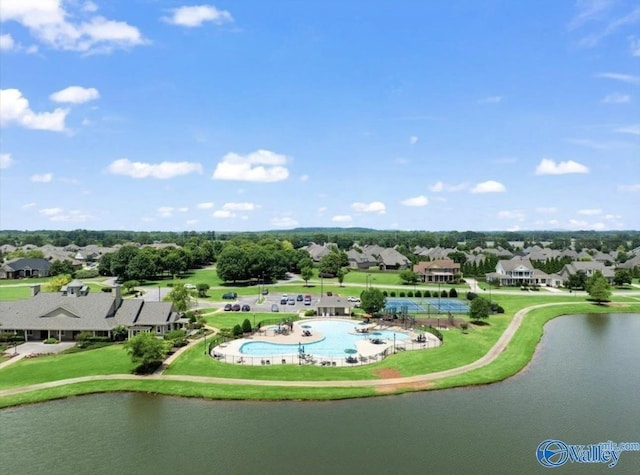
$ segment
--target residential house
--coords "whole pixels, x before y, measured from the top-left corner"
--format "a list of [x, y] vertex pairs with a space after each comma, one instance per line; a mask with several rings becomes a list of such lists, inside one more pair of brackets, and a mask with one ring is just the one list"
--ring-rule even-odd
[[329, 254], [330, 254], [331, 250], [329, 246], [312, 243], [307, 246], [303, 247], [309, 254], [311, 258], [314, 262], [318, 262], [324, 257]]
[[456, 263], [450, 259], [440, 259], [432, 261], [422, 261], [413, 266], [413, 271], [421, 276], [423, 281], [429, 283], [454, 283], [460, 275], [460, 264]]
[[605, 278], [611, 283], [615, 275], [613, 268], [605, 266], [602, 262], [592, 261], [575, 261], [569, 264], [566, 264], [558, 274], [566, 281], [568, 280], [570, 276], [575, 274], [580, 271], [584, 272], [588, 278], [592, 276], [596, 271], [600, 271]]
[[531, 262], [528, 258], [515, 257], [508, 260], [501, 260], [497, 263], [495, 272], [486, 274], [486, 280], [492, 282], [497, 282], [502, 286], [516, 286], [539, 285], [547, 285], [549, 278], [548, 274], [534, 268]]
[[11, 279], [35, 277], [45, 277], [49, 275], [50, 264], [48, 260], [37, 258], [15, 258], [0, 265], [0, 279]]
[[349, 267], [353, 269], [359, 269], [364, 270], [368, 269], [373, 266], [377, 266], [378, 262], [377, 258], [367, 252], [362, 252], [355, 249], [352, 249], [346, 252], [349, 262]]
[[393, 269], [397, 270], [406, 269], [411, 265], [411, 261], [405, 256], [399, 252], [395, 249], [391, 248], [386, 248], [381, 251], [378, 257], [378, 263], [380, 270], [388, 270]]
[[53, 337], [59, 340], [73, 341], [80, 332], [89, 332], [95, 336], [111, 337], [113, 329], [120, 324], [128, 328], [129, 337], [141, 332], [150, 332], [159, 336], [183, 326], [184, 321], [170, 302], [152, 302], [139, 299], [122, 299], [120, 286], [116, 285], [111, 293], [89, 293], [89, 287], [79, 281], [75, 280], [62, 288], [60, 292], [40, 292], [40, 284], [32, 285], [32, 298], [24, 300], [0, 302], [0, 332], [24, 335], [25, 341], [42, 340]]

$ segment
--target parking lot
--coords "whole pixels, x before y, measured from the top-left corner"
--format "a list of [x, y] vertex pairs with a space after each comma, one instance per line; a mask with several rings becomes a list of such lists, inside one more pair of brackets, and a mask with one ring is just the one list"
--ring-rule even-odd
[[[268, 312], [272, 312], [272, 306], [276, 306], [280, 312], [296, 313], [306, 309], [315, 308], [320, 297], [316, 295], [311, 295], [311, 300], [308, 306], [302, 301], [297, 300], [298, 295], [302, 295], [303, 299], [305, 294], [274, 294], [263, 296], [239, 296], [234, 300], [225, 301], [225, 305], [228, 304], [234, 305], [235, 304], [240, 305], [240, 309], [245, 305], [249, 305], [250, 309], [249, 312], [257, 312], [261, 313]], [[258, 303], [260, 297], [265, 297], [261, 303]], [[282, 303], [281, 300], [284, 302], [283, 296], [286, 295], [286, 303]], [[290, 303], [289, 297], [293, 297], [293, 302]]]

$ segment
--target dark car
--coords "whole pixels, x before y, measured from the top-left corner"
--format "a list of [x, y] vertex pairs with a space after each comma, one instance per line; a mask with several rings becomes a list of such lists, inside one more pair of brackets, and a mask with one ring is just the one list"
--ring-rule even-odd
[[282, 305], [286, 305], [288, 301], [288, 300], [287, 296], [283, 296], [282, 298], [281, 296], [280, 303]]
[[272, 312], [279, 312], [279, 308], [277, 304], [273, 303], [275, 304], [272, 304], [271, 309]]
[[247, 304], [243, 304], [241, 310], [244, 312], [249, 312], [250, 310], [250, 306]]
[[231, 311], [232, 309], [232, 304], [226, 304], [224, 307], [224, 311]]
[[297, 301], [302, 302], [304, 298], [302, 294], [298, 294], [296, 298]]
[[237, 298], [237, 293], [235, 292], [229, 292], [224, 294], [223, 294], [222, 298], [225, 299], [230, 299], [232, 300]]
[[232, 310], [235, 311], [239, 311], [241, 310], [241, 306], [239, 304], [235, 304], [232, 306]]
[[263, 288], [261, 292], [262, 295], [268, 295], [269, 291], [268, 288]]

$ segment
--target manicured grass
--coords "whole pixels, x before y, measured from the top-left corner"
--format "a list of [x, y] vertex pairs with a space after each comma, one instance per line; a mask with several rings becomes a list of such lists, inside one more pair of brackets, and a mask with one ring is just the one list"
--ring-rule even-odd
[[29, 299], [31, 290], [28, 286], [12, 287], [4, 286], [0, 286], [0, 301], [10, 301], [24, 299]]
[[[254, 313], [250, 312], [217, 312], [217, 313], [204, 316], [205, 320], [208, 325], [218, 328], [231, 328], [237, 324], [241, 325], [244, 320], [248, 318], [253, 327], [254, 324]], [[257, 323], [263, 320], [279, 319], [283, 320], [289, 317], [295, 316], [297, 314], [285, 313], [277, 313], [255, 313], [255, 322]]]
[[122, 345], [115, 345], [78, 353], [43, 356], [21, 360], [0, 370], [0, 389], [29, 385], [44, 382], [90, 375], [108, 374], [131, 373], [135, 367]]
[[143, 392], [173, 396], [192, 397], [221, 400], [334, 400], [359, 397], [373, 396], [377, 394], [375, 388], [341, 387], [323, 387], [319, 388], [305, 387], [276, 387], [247, 385], [207, 384], [191, 382], [151, 380], [103, 380], [97, 381], [85, 382], [13, 395], [0, 398], [0, 408], [94, 393], [113, 392]]

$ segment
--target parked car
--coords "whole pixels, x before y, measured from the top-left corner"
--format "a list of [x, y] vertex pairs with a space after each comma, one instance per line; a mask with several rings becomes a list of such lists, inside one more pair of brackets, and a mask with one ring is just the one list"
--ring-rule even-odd
[[264, 295], [268, 295], [269, 291], [266, 287], [262, 289], [261, 294]]
[[244, 312], [249, 312], [250, 310], [250, 306], [247, 304], [243, 304], [241, 310]]
[[184, 285], [185, 289], [187, 289], [191, 290], [196, 289], [196, 285], [191, 283], [187, 283]]
[[226, 304], [224, 307], [224, 311], [231, 311], [232, 309], [232, 304]]
[[304, 305], [308, 305], [307, 306], [311, 305], [311, 301], [312, 301], [311, 295], [305, 295], [304, 298]]
[[228, 293], [224, 293], [222, 297], [224, 299], [230, 299], [232, 300], [237, 298], [237, 293], [235, 292], [226, 292]]
[[298, 294], [296, 298], [296, 301], [302, 302], [303, 300], [303, 296], [302, 294]]
[[235, 311], [240, 311], [241, 309], [241, 308], [240, 304], [235, 304], [232, 306], [232, 310]]
[[272, 312], [279, 312], [279, 308], [277, 304], [273, 303], [275, 304], [272, 304], [271, 309]]
[[286, 305], [288, 301], [288, 299], [286, 295], [283, 295], [280, 300], [280, 304], [282, 305]]
[[294, 298], [295, 297], [289, 297], [287, 303], [289, 305], [295, 305], [296, 301]]

